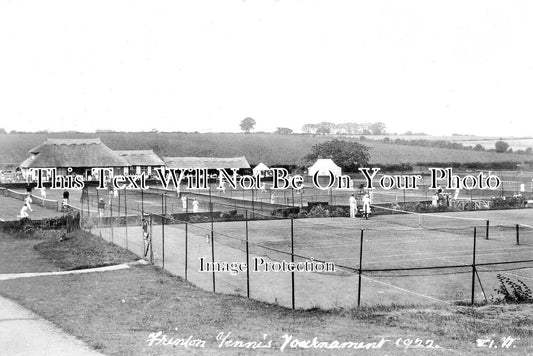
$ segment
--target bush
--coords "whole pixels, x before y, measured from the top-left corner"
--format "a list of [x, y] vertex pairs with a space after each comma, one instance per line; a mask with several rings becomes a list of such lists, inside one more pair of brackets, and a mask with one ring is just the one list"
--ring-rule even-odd
[[497, 277], [500, 283], [499, 288], [494, 290], [500, 296], [495, 298], [491, 297], [493, 303], [511, 303], [515, 304], [526, 303], [533, 303], [533, 298], [532, 293], [528, 286], [521, 280], [517, 279], [517, 282], [512, 281], [510, 278], [498, 274]]
[[316, 205], [318, 206], [314, 206], [308, 213], [307, 216], [310, 217], [329, 217], [330, 215], [330, 211], [324, 208], [320, 205]]

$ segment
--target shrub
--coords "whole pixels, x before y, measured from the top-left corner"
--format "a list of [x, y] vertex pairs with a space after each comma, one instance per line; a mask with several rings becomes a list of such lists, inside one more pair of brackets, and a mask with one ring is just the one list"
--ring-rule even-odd
[[493, 303], [533, 303], [533, 298], [532, 293], [528, 286], [522, 281], [517, 279], [516, 283], [509, 278], [498, 274], [497, 277], [500, 283], [499, 288], [494, 290], [499, 296], [495, 298], [491, 297]]
[[314, 206], [308, 213], [307, 216], [310, 217], [329, 217], [330, 215], [330, 211], [324, 208], [320, 205], [316, 205], [318, 206]]

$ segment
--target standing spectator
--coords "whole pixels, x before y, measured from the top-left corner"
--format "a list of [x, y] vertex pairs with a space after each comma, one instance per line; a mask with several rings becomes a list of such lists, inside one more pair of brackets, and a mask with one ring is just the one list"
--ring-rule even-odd
[[436, 208], [438, 207], [439, 197], [437, 193], [435, 193], [432, 197], [432, 207]]
[[192, 206], [193, 204], [193, 213], [198, 213], [199, 211], [199, 203], [197, 199], [195, 198], [193, 201]]
[[28, 208], [26, 204], [26, 202], [20, 211], [20, 218], [21, 220], [25, 218], [27, 218], [29, 217]]
[[181, 198], [182, 204], [182, 210], [185, 211], [187, 210], [187, 199], [183, 194]]
[[110, 184], [108, 188], [108, 206], [112, 205], [111, 204], [111, 202], [114, 196], [114, 190], [112, 185]]
[[363, 204], [363, 212], [365, 219], [368, 219], [369, 215], [371, 212], [370, 203], [370, 199], [367, 193], [365, 195], [362, 200]]
[[355, 194], [352, 194], [349, 199], [350, 211], [350, 216], [351, 218], [355, 218], [356, 213], [357, 209], [357, 201], [354, 195]]
[[98, 210], [100, 219], [102, 216], [103, 218], [103, 214], [105, 209], [105, 202], [103, 198], [100, 198], [98, 202]]
[[271, 190], [270, 198], [270, 202], [271, 204], [275, 204], [275, 191], [273, 190]]
[[69, 202], [69, 194], [68, 190], [64, 190], [63, 194], [62, 205], [63, 210], [68, 206]]
[[25, 205], [28, 209], [29, 211], [33, 212], [32, 208], [31, 207], [31, 203], [33, 202], [31, 197], [31, 193], [28, 192], [24, 200]]
[[43, 186], [44, 187], [40, 188], [40, 195], [43, 200], [46, 199], [46, 188]]

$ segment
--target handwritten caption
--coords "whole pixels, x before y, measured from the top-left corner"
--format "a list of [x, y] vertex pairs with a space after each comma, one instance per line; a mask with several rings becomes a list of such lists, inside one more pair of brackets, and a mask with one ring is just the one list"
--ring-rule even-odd
[[[354, 341], [356, 340], [344, 341], [334, 340], [328, 341], [320, 340], [317, 336], [310, 339], [300, 339], [291, 334], [284, 334], [276, 339], [272, 338], [267, 334], [263, 334], [260, 339], [252, 341], [246, 341], [233, 336], [232, 332], [219, 332], [216, 337], [213, 346], [220, 349], [225, 348], [254, 350], [257, 349], [276, 349], [282, 352], [287, 350], [308, 349], [322, 349], [333, 350], [348, 349], [367, 350], [380, 349], [386, 346], [404, 349], [438, 349], [442, 348], [433, 341], [435, 340], [416, 338], [402, 338], [402, 337], [390, 339], [382, 338], [370, 341]], [[207, 340], [190, 335], [186, 337], [169, 337], [161, 331], [150, 333], [147, 340], [148, 346], [167, 346], [189, 348], [205, 348], [209, 345]]]

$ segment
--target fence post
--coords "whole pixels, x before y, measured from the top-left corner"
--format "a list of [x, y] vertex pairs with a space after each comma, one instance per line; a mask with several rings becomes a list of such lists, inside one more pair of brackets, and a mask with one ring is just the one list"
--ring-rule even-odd
[[488, 240], [489, 238], [489, 227], [490, 223], [488, 219], [486, 222], [486, 235], [485, 239]]
[[110, 221], [111, 237], [111, 241], [112, 243], [114, 238], [113, 223], [113, 199], [111, 199], [110, 206]]
[[128, 248], [128, 227], [127, 204], [127, 191], [125, 187], [124, 189], [124, 197], [125, 221], [125, 232], [126, 240], [125, 244], [127, 250]]
[[162, 216], [162, 267], [164, 270], [165, 266], [165, 233], [164, 235], [165, 229], [165, 216]]
[[187, 281], [188, 262], [188, 223], [185, 223], [185, 280]]
[[474, 233], [473, 250], [472, 269], [472, 277], [471, 296], [471, 305], [474, 305], [475, 293], [475, 285], [476, 267], [475, 263], [476, 251], [476, 227], [474, 227]]
[[[213, 222], [214, 224], [213, 217], [213, 205], [210, 201], [209, 206], [211, 218], [211, 254], [213, 266], [214, 266], [215, 259], [214, 252], [214, 239]], [[212, 277], [213, 289], [213, 293], [216, 293], [215, 282], [215, 269], [213, 269]]]
[[162, 200], [162, 207], [161, 205], [162, 212], [161, 217], [162, 223], [161, 221], [162, 231], [162, 267], [164, 270], [164, 264], [165, 260], [164, 255], [165, 250], [164, 247], [164, 242], [165, 222], [165, 213], [164, 215], [165, 209], [165, 195], [164, 192], [161, 196]]
[[245, 210], [245, 226], [246, 246], [246, 260], [247, 272], [246, 270], [247, 276], [247, 298], [250, 298], [250, 276], [249, 272], [250, 268], [249, 263], [249, 245], [248, 224], [248, 212], [249, 211]]
[[102, 238], [101, 227], [101, 214], [102, 214], [99, 202], [99, 195], [98, 188], [96, 188], [96, 193], [97, 211], [97, 226], [99, 231], [99, 235], [101, 239]]
[[153, 216], [154, 215], [150, 214], [150, 232], [149, 237], [150, 255], [150, 262], [153, 266], [154, 263], [153, 250]]
[[360, 238], [359, 264], [358, 275], [358, 287], [357, 304], [358, 308], [360, 306], [361, 294], [361, 289], [362, 269], [362, 261], [363, 245], [363, 241], [364, 231], [365, 230], [361, 229]]
[[[295, 219], [291, 218], [291, 260], [293, 267], [294, 265], [294, 223], [293, 225], [294, 220]], [[295, 275], [294, 268], [291, 273], [292, 293], [292, 308], [294, 311], [295, 307]]]
[[144, 216], [144, 198], [143, 189], [141, 189], [141, 216]]
[[519, 238], [520, 232], [519, 234], [519, 229], [520, 225], [518, 224], [516, 224], [516, 245], [519, 245], [520, 243]]

